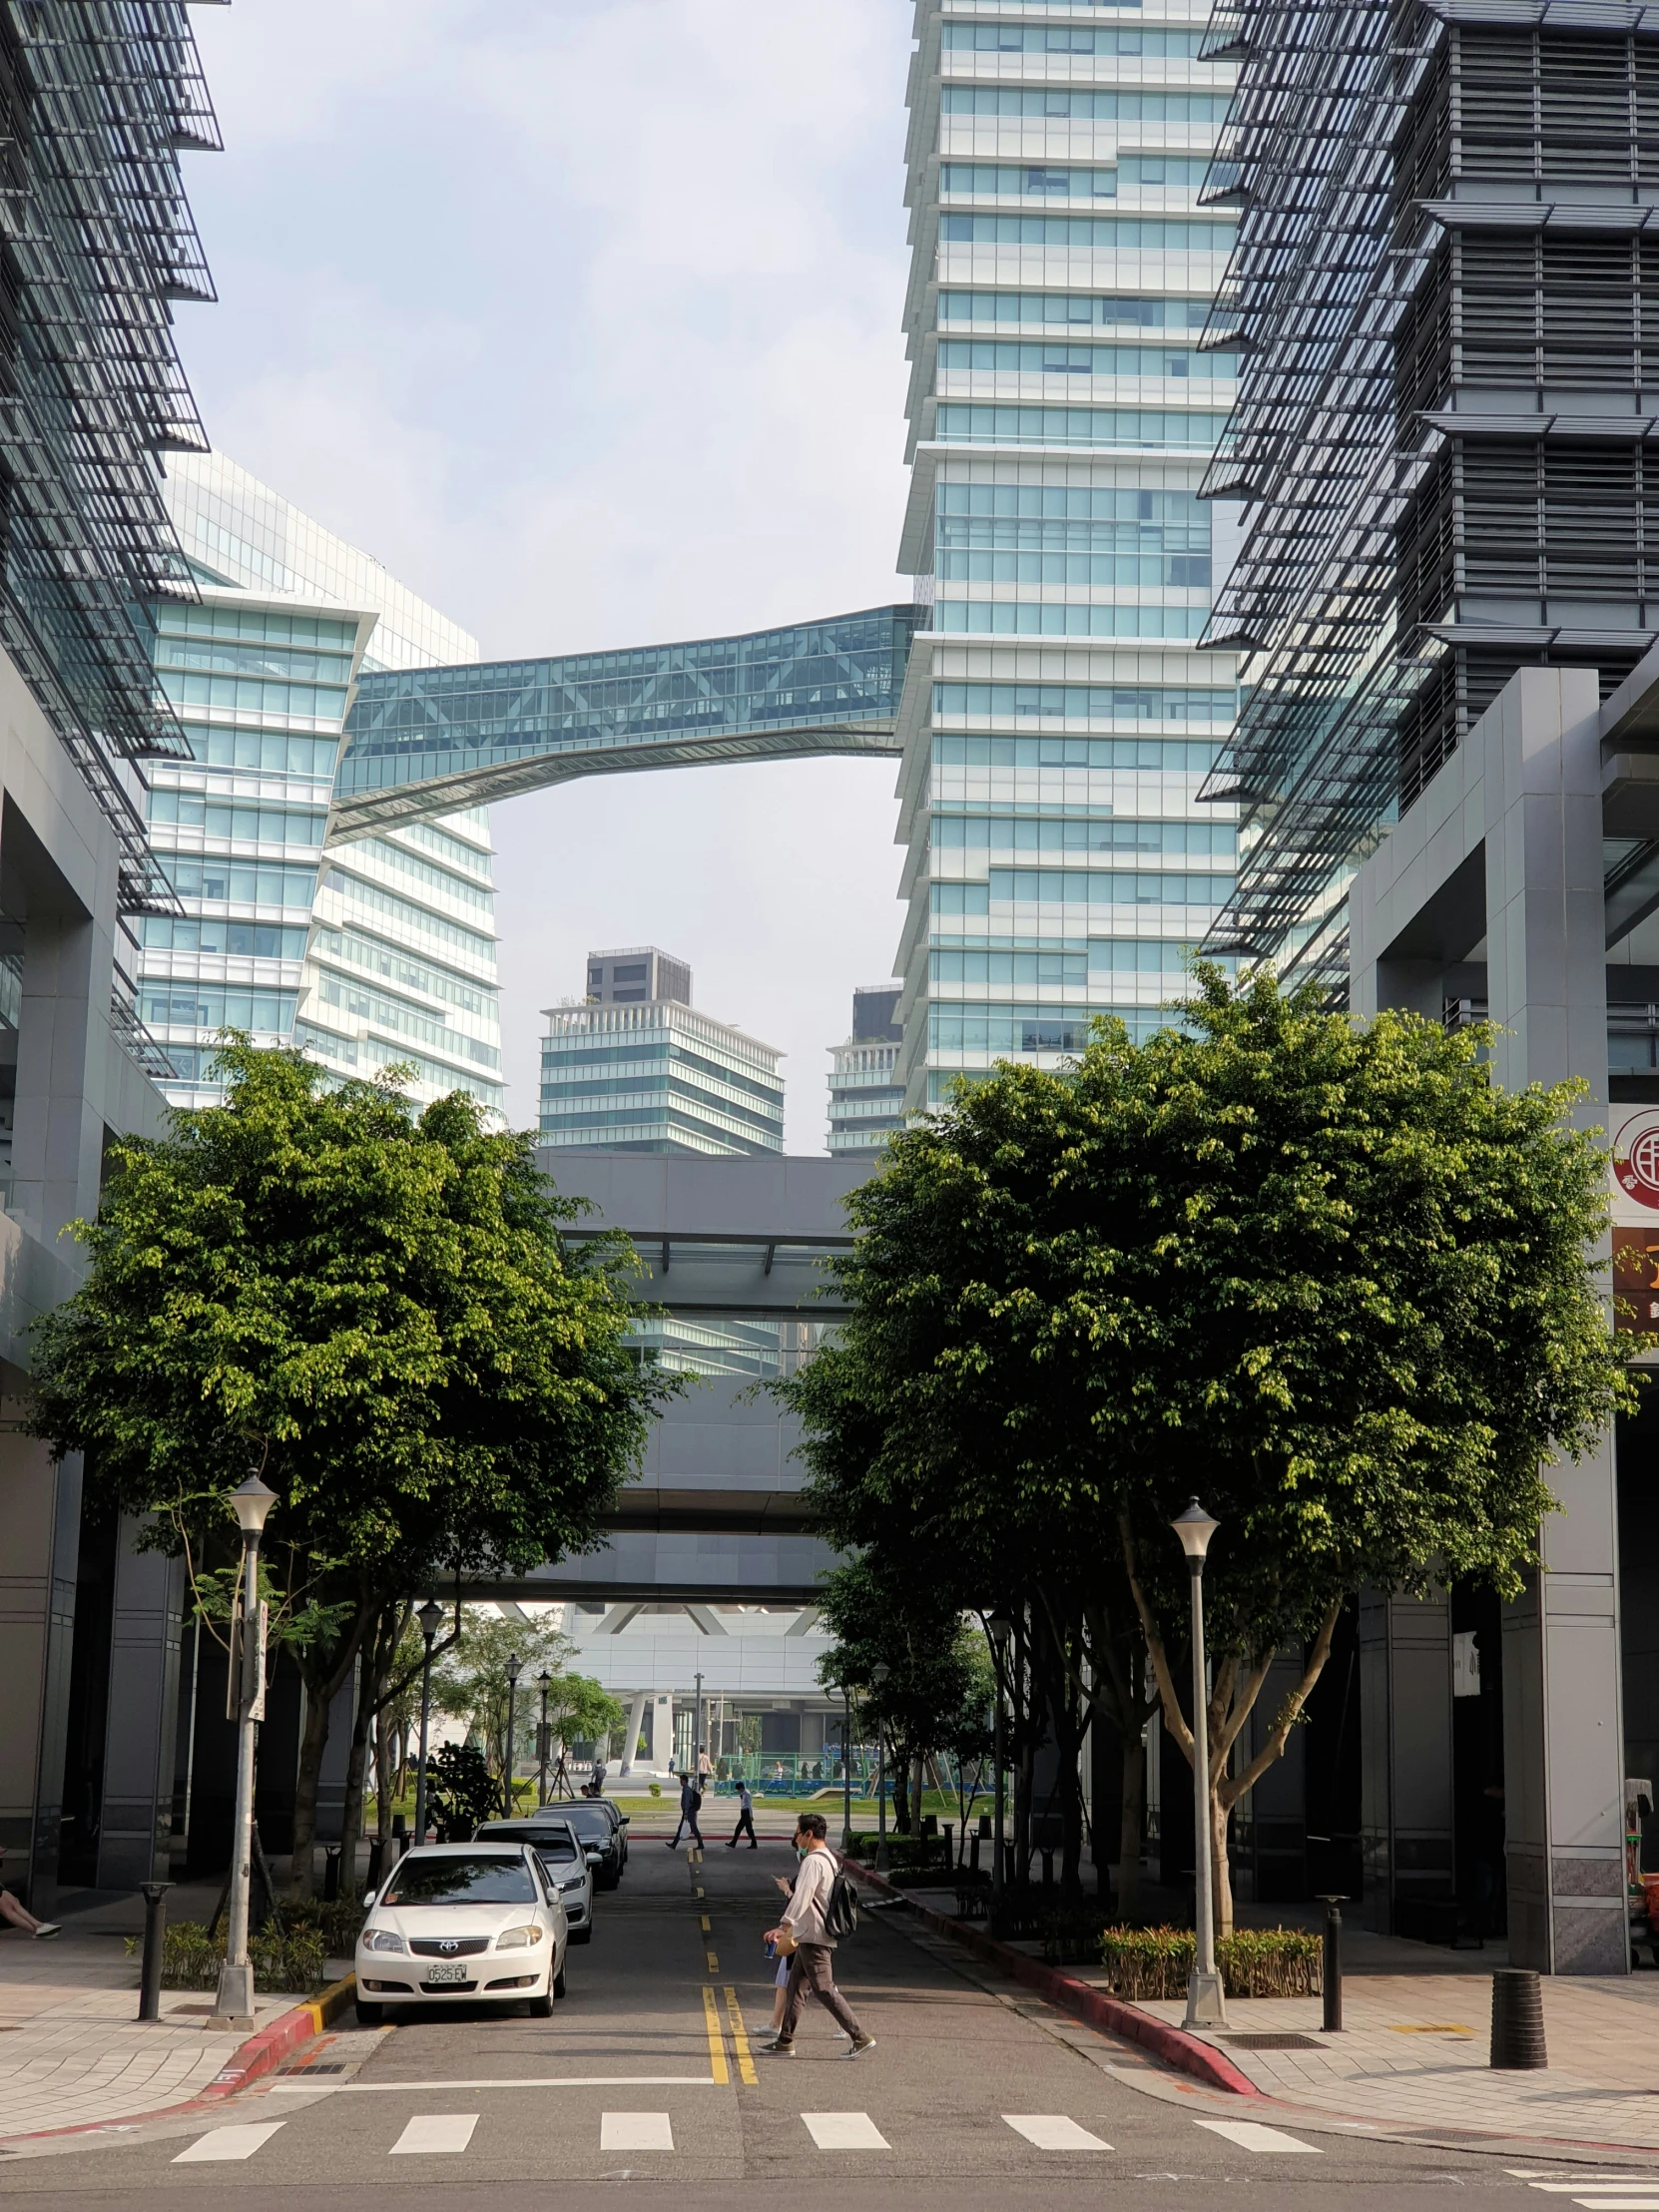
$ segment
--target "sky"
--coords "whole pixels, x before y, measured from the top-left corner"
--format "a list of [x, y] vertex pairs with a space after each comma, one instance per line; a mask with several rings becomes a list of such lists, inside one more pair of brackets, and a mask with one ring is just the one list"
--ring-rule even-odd
[[[212, 442], [473, 632], [489, 657], [600, 649], [750, 629], [908, 597], [894, 567], [904, 489], [902, 297], [906, 272], [902, 153], [910, 7], [902, 0], [242, 0], [191, 10], [227, 149], [188, 160], [186, 177], [220, 301], [178, 309], [183, 356]], [[698, 1005], [787, 1051], [789, 1150], [824, 1151], [827, 1047], [848, 1031], [852, 987], [888, 976], [900, 931], [893, 762], [830, 760], [595, 778], [494, 809], [509, 1117], [533, 1126], [541, 1008], [580, 993], [587, 949], [657, 942], [691, 962]]]

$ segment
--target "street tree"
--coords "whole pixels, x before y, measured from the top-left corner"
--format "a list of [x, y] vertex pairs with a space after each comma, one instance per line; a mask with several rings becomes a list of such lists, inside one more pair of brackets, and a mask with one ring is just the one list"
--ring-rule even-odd
[[[568, 1670], [577, 1647], [572, 1639], [543, 1621], [509, 1619], [475, 1605], [462, 1607], [460, 1633], [433, 1675], [433, 1707], [450, 1717], [464, 1722], [499, 1783], [505, 1784], [509, 1707], [513, 1714], [513, 1756], [518, 1768], [533, 1751], [541, 1710], [540, 1673], [549, 1673], [548, 1720], [551, 1741], [564, 1742], [607, 1734], [624, 1724], [623, 1708], [598, 1682]], [[510, 1695], [509, 1661], [516, 1658], [521, 1666], [516, 1695]]]
[[230, 1495], [254, 1458], [279, 1497], [266, 1532], [277, 1628], [293, 1650], [308, 1693], [298, 1766], [293, 1865], [296, 1891], [312, 1886], [317, 1781], [332, 1700], [370, 1640], [391, 1668], [406, 1637], [397, 1604], [436, 1584], [456, 1595], [469, 1572], [514, 1572], [595, 1545], [602, 1517], [641, 1450], [652, 1405], [671, 1388], [631, 1344], [630, 1253], [615, 1240], [566, 1240], [562, 1230], [576, 1212], [537, 1172], [530, 1137], [489, 1132], [474, 1101], [456, 1093], [416, 1112], [397, 1073], [338, 1085], [296, 1052], [258, 1049], [237, 1036], [223, 1045], [224, 1105], [174, 1114], [165, 1137], [113, 1144], [98, 1220], [77, 1226], [90, 1262], [84, 1287], [36, 1326], [32, 1427], [59, 1451], [84, 1450], [95, 1492], [148, 1524], [149, 1540], [184, 1552], [204, 1588], [230, 1556]]
[[[1209, 967], [1174, 1025], [1141, 1044], [1107, 1021], [1070, 1071], [1007, 1067], [889, 1146], [888, 1167], [850, 1202], [860, 1242], [841, 1268], [852, 1320], [792, 1386], [820, 1491], [878, 1542], [881, 1523], [1019, 1581], [1039, 1616], [1111, 1618], [1118, 1645], [1127, 1589], [1171, 1736], [1191, 1756], [1190, 1720], [1176, 1679], [1188, 1588], [1169, 1522], [1195, 1488], [1222, 1523], [1206, 1578], [1215, 1678], [1206, 1724], [1214, 1779], [1210, 1826], [1224, 1927], [1232, 1913], [1226, 1847], [1230, 1811], [1281, 1753], [1325, 1662], [1341, 1605], [1365, 1583], [1401, 1591], [1466, 1577], [1511, 1594], [1537, 1562], [1548, 1462], [1587, 1450], [1631, 1388], [1592, 1270], [1604, 1214], [1605, 1158], [1593, 1136], [1571, 1127], [1572, 1087], [1505, 1094], [1492, 1080], [1481, 1037], [1390, 1012], [1359, 1025], [1261, 974], [1235, 986]], [[1229, 1758], [1282, 1651], [1296, 1653], [1300, 1677], [1231, 1776]]]

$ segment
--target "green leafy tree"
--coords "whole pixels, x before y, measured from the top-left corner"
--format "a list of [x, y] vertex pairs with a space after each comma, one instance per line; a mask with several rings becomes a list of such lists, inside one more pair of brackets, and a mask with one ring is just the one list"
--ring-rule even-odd
[[442, 1826], [452, 1840], [468, 1840], [479, 1824], [499, 1815], [501, 1809], [499, 1784], [480, 1748], [470, 1743], [445, 1743], [429, 1754], [427, 1765], [428, 1818]]
[[[1177, 1678], [1187, 1576], [1168, 1523], [1195, 1487], [1222, 1523], [1205, 1577], [1215, 1688], [1206, 1716], [1214, 1789], [1210, 1828], [1224, 1928], [1231, 1924], [1226, 1845], [1231, 1809], [1280, 1755], [1325, 1662], [1341, 1604], [1364, 1583], [1401, 1591], [1460, 1576], [1512, 1593], [1537, 1562], [1547, 1461], [1587, 1450], [1631, 1388], [1591, 1269], [1604, 1218], [1605, 1157], [1593, 1136], [1566, 1126], [1575, 1090], [1500, 1092], [1474, 1036], [1391, 1012], [1361, 1026], [1262, 974], [1236, 986], [1203, 968], [1183, 1022], [1137, 1046], [1119, 1023], [1102, 1023], [1073, 1071], [1006, 1068], [888, 1147], [887, 1168], [849, 1202], [860, 1241], [839, 1269], [854, 1310], [844, 1330], [784, 1391], [802, 1415], [826, 1523], [876, 1545], [895, 1528], [998, 1598], [1026, 1601], [1035, 1626], [1083, 1622], [1075, 1654], [1098, 1674], [1121, 1637], [1126, 1588], [1171, 1735], [1191, 1757], [1191, 1729]], [[1281, 1650], [1298, 1654], [1300, 1678], [1234, 1776], [1225, 1768]]]
[[221, 1050], [229, 1090], [224, 1106], [175, 1114], [166, 1137], [115, 1144], [98, 1220], [78, 1227], [91, 1264], [83, 1289], [36, 1327], [32, 1428], [62, 1450], [86, 1451], [91, 1484], [114, 1505], [152, 1519], [152, 1540], [187, 1551], [204, 1596], [234, 1553], [228, 1498], [255, 1456], [279, 1497], [267, 1531], [267, 1563], [308, 1694], [299, 1761], [293, 1861], [295, 1890], [311, 1888], [316, 1788], [331, 1701], [380, 1622], [391, 1659], [403, 1637], [386, 1609], [436, 1583], [458, 1588], [468, 1572], [516, 1571], [596, 1544], [601, 1519], [641, 1449], [652, 1404], [670, 1388], [631, 1346], [630, 1253], [618, 1240], [565, 1241], [560, 1230], [576, 1211], [537, 1172], [530, 1137], [488, 1132], [473, 1101], [457, 1093], [416, 1112], [396, 1077], [337, 1085], [295, 1052], [260, 1050], [238, 1037]]
[[[513, 1706], [514, 1774], [535, 1758], [535, 1730], [541, 1714], [540, 1672], [549, 1672], [548, 1723], [552, 1742], [586, 1741], [609, 1734], [625, 1725], [625, 1709], [595, 1680], [567, 1671], [567, 1662], [577, 1647], [568, 1636], [542, 1623], [511, 1621], [479, 1607], [464, 1607], [460, 1634], [433, 1678], [434, 1704], [444, 1713], [467, 1722], [493, 1773], [505, 1783], [508, 1704]], [[522, 1667], [516, 1697], [510, 1701], [508, 1663], [515, 1656]]]

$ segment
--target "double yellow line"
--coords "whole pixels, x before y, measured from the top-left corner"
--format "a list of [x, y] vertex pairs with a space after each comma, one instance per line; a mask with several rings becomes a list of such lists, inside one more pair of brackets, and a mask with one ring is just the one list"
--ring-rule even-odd
[[[706, 1982], [701, 1988], [713, 2083], [728, 2086], [731, 2078], [726, 2039], [714, 1987]], [[736, 1988], [725, 1984], [724, 1991], [727, 2018], [740, 2081], [746, 2086], [758, 2086], [758, 2077]], [[707, 1894], [695, 1875], [703, 1860], [700, 1851], [687, 1855], [693, 1875], [694, 1896], [699, 1908], [699, 1927], [705, 1941], [706, 1966], [711, 1979], [719, 1973], [718, 1956], [711, 1946], [712, 1925], [705, 1907]]]

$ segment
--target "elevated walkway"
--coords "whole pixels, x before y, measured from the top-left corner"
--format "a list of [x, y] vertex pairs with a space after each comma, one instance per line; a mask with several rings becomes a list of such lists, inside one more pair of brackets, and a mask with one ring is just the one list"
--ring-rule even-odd
[[328, 842], [339, 843], [395, 822], [483, 805], [575, 777], [744, 760], [901, 751], [893, 730], [913, 633], [925, 610], [894, 605], [727, 638], [541, 659], [374, 673], [360, 677], [345, 729], [328, 824]]

